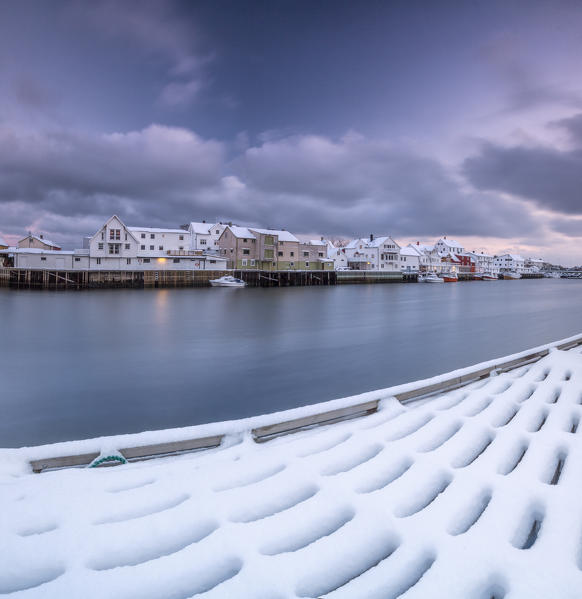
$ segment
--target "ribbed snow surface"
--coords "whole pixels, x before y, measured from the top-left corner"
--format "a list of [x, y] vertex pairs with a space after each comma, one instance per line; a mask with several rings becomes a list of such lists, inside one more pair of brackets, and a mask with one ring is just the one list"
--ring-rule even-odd
[[258, 446], [249, 437], [229, 448], [99, 470], [76, 469], [14, 477], [0, 486], [0, 596], [51, 598], [181, 599], [189, 597], [275, 599], [303, 597], [362, 598], [567, 598], [582, 597], [582, 431], [578, 431], [582, 408], [582, 355], [577, 351], [554, 351], [540, 362], [407, 407], [388, 399], [373, 416], [284, 437]]

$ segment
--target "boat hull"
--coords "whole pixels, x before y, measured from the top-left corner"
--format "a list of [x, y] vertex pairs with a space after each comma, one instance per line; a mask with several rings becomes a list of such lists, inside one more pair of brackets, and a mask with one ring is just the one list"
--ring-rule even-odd
[[521, 278], [521, 276], [519, 273], [515, 273], [511, 272], [509, 273], [503, 273], [503, 279], [506, 280], [517, 280]]

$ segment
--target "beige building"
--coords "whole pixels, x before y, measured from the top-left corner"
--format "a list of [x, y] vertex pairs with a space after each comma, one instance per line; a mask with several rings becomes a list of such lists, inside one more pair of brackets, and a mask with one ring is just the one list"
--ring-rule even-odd
[[228, 267], [238, 269], [277, 270], [333, 270], [333, 261], [327, 260], [326, 249], [320, 246], [302, 242], [290, 232], [282, 230], [261, 229], [248, 227], [227, 226], [218, 240], [220, 256], [228, 260]]
[[44, 238], [43, 234], [35, 235], [29, 232], [27, 236], [19, 241], [18, 240], [17, 247], [20, 248], [31, 248], [45, 250], [52, 250], [57, 251], [62, 250], [60, 246], [49, 240]]

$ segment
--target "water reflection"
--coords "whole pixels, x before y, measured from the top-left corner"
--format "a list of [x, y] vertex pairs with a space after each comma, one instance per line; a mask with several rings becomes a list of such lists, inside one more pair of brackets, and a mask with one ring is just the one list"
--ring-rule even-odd
[[577, 333], [582, 321], [582, 282], [546, 280], [440, 285], [377, 285], [274, 289], [185, 289], [121, 290], [61, 293], [0, 290], [0, 446], [13, 446], [177, 426], [247, 416], [345, 396], [429, 376]]

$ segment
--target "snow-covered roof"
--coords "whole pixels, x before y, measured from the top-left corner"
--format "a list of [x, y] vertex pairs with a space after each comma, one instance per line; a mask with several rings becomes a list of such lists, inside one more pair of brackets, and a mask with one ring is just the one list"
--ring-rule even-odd
[[286, 242], [299, 242], [298, 238], [288, 231], [284, 230], [266, 229], [259, 229], [252, 226], [251, 230], [258, 233], [265, 235], [276, 235], [279, 241]]
[[178, 233], [184, 235], [189, 233], [183, 229], [149, 228], [151, 227], [127, 227], [128, 230], [134, 232], [157, 233]]
[[413, 245], [421, 252], [425, 253], [429, 253], [433, 251], [434, 249], [434, 245], [427, 244], [421, 243], [417, 243]]
[[468, 255], [485, 258], [493, 258], [493, 256], [485, 253], [475, 252], [467, 252]]
[[19, 243], [29, 238], [35, 239], [36, 240], [46, 245], [52, 246], [55, 247], [62, 247], [58, 244], [57, 244], [50, 240], [43, 237], [43, 238], [37, 235], [30, 233], [20, 240]]
[[441, 238], [438, 242], [450, 248], [463, 248], [462, 244], [456, 241], [451, 239]]
[[525, 260], [521, 255], [507, 253], [502, 255], [498, 256], [498, 258], [508, 258], [514, 261], [523, 261]]
[[4, 241], [3, 237], [0, 236], [0, 246], [8, 246], [8, 244]]
[[248, 228], [232, 225], [228, 226], [228, 227], [236, 238], [247, 238], [256, 239], [256, 236], [252, 234]]
[[309, 242], [307, 242], [311, 245], [318, 246], [327, 246], [328, 242], [325, 240], [309, 240]]
[[407, 247], [402, 247], [400, 250], [400, 255], [418, 257], [423, 255], [422, 252], [418, 251], [415, 247], [411, 246], [405, 246]]
[[354, 249], [359, 248], [360, 245], [366, 247], [367, 243], [367, 239], [357, 238], [359, 239], [354, 239], [350, 241], [350, 242], [346, 244], [345, 249]]
[[[0, 592], [35, 599], [82, 596], [86, 599], [109, 597], [192, 597], [202, 593], [207, 599], [294, 597], [447, 599], [579, 597], [580, 580], [580, 472], [582, 465], [579, 398], [582, 390], [582, 358], [579, 347], [571, 351], [553, 351], [538, 362], [403, 406], [393, 396], [409, 385], [328, 403], [334, 408], [382, 397], [379, 411], [364, 418], [318, 427], [260, 444], [253, 443], [249, 429], [269, 421], [266, 417], [173, 431], [163, 431], [34, 448], [8, 449], [0, 451], [0, 536], [3, 545]], [[174, 439], [214, 435], [221, 431], [228, 436], [219, 449], [98, 470], [86, 468], [31, 475], [26, 461], [42, 453], [103, 450], [110, 456], [116, 447]], [[287, 413], [296, 418], [314, 413], [314, 405]]]
[[215, 226], [211, 223], [191, 222], [190, 227], [193, 233], [198, 234], [210, 234], [210, 230]]

